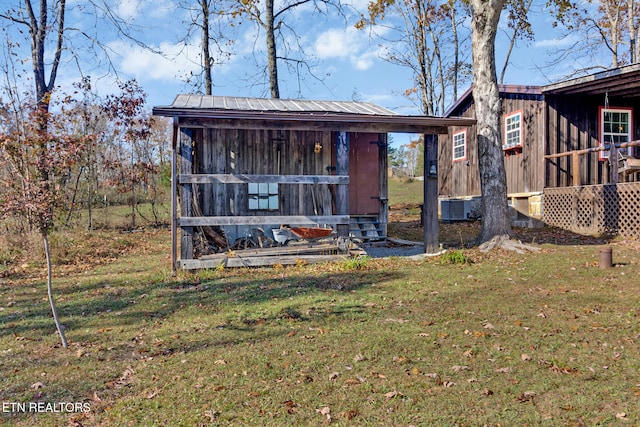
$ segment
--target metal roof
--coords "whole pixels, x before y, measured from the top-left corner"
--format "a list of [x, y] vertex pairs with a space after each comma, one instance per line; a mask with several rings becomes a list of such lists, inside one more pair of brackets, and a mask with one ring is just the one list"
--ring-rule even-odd
[[263, 112], [334, 113], [366, 114], [373, 115], [396, 115], [395, 112], [371, 103], [361, 102], [304, 100], [242, 97], [183, 94], [179, 94], [175, 99], [171, 107], [175, 109], [206, 109]]
[[398, 132], [431, 134], [446, 133], [448, 126], [472, 126], [476, 121], [468, 118], [448, 118], [398, 114], [390, 110], [371, 103], [344, 101], [324, 101], [256, 98], [180, 94], [176, 97], [172, 105], [153, 107], [153, 115], [173, 117], [186, 127], [198, 125], [231, 128], [260, 128], [273, 127], [294, 129], [337, 130], [356, 132]]
[[542, 87], [543, 94], [566, 95], [570, 94], [601, 95], [608, 94], [609, 96], [636, 97], [640, 96], [640, 64], [635, 64], [605, 71], [549, 85]]

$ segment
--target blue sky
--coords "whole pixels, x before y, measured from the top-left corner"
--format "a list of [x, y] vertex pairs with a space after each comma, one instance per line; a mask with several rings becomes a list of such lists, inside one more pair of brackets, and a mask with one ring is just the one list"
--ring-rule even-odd
[[[334, 15], [309, 19], [309, 9], [300, 8], [290, 15], [288, 23], [296, 28], [301, 43], [313, 59], [315, 74], [322, 77], [322, 83], [305, 74], [303, 84], [281, 67], [281, 98], [301, 97], [309, 99], [357, 100], [372, 102], [403, 114], [418, 114], [420, 110], [401, 94], [413, 85], [410, 70], [390, 63], [382, 58], [384, 47], [379, 39], [370, 36], [370, 31], [355, 30], [354, 24], [360, 16], [355, 12], [345, 17]], [[162, 56], [138, 45], [132, 40], [121, 38], [107, 28], [101, 30], [101, 38], [111, 52], [110, 61], [121, 79], [135, 78], [147, 93], [149, 107], [171, 104], [176, 94], [194, 90], [184, 82], [185, 76], [199, 72], [199, 33], [195, 34], [190, 40], [182, 41], [186, 33], [186, 11], [176, 6], [177, 0], [115, 0], [115, 10], [136, 29], [133, 36], [155, 50], [163, 52]], [[515, 84], [542, 85], [555, 81], [572, 70], [559, 68], [540, 70], [548, 58], [549, 50], [572, 42], [561, 38], [551, 25], [552, 17], [538, 0], [531, 15], [536, 39], [530, 43], [518, 42], [505, 78], [505, 83]], [[256, 65], [256, 58], [263, 59], [254, 49], [262, 50], [263, 38], [256, 35], [256, 28], [250, 21], [236, 24], [232, 37], [235, 41], [231, 49], [234, 53], [214, 68], [214, 94], [257, 97], [268, 96], [268, 86], [250, 78], [260, 70]], [[116, 75], [95, 62], [82, 64], [83, 72], [92, 76], [97, 90], [102, 94], [117, 92]], [[60, 86], [67, 87], [79, 78], [77, 67], [68, 54], [58, 79]], [[91, 16], [70, 12], [66, 21], [79, 28], [90, 28], [96, 24]], [[503, 30], [498, 35], [496, 50], [498, 71], [502, 65], [508, 44]], [[355, 0], [351, 2], [357, 10], [365, 11], [368, 0]], [[398, 136], [393, 139], [399, 144], [411, 137]], [[375, 28], [375, 32], [382, 34], [390, 30], [380, 26]], [[68, 0], [71, 5], [81, 5], [83, 0]], [[461, 94], [469, 84], [459, 89]]]

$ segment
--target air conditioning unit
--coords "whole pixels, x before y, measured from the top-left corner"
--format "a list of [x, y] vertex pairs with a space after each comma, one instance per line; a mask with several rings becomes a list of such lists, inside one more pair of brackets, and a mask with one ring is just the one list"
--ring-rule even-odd
[[449, 200], [440, 200], [440, 219], [443, 221], [458, 221], [465, 220], [469, 219], [472, 210], [472, 206], [473, 200], [458, 200], [453, 199]]

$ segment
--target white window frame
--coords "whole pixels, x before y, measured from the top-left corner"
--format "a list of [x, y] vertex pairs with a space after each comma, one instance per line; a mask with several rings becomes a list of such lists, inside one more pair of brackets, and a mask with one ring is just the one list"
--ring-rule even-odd
[[[628, 142], [633, 140], [633, 109], [629, 107], [599, 107], [598, 125], [599, 129], [599, 146], [603, 147], [605, 143], [609, 144], [613, 138], [615, 142]], [[605, 130], [605, 113], [622, 114], [628, 114], [627, 128], [626, 132], [621, 131], [615, 132]], [[610, 151], [606, 150], [604, 151], [599, 151], [599, 160], [605, 160], [609, 159]], [[632, 155], [633, 147], [628, 147], [625, 149], [621, 149], [618, 151], [622, 154]]]
[[[459, 131], [452, 134], [452, 159], [453, 163], [467, 160], [467, 129]], [[462, 147], [463, 155], [461, 156], [456, 156], [456, 148], [459, 148]], [[461, 139], [461, 143], [456, 144], [456, 142], [460, 142]]]
[[[519, 110], [504, 116], [504, 133], [503, 150], [510, 150], [515, 148], [519, 148], [523, 147], [523, 114], [521, 110]], [[511, 135], [517, 133], [517, 137], [512, 139], [517, 139], [517, 143], [508, 143]], [[515, 126], [509, 121], [517, 117], [518, 117], [518, 122]]]

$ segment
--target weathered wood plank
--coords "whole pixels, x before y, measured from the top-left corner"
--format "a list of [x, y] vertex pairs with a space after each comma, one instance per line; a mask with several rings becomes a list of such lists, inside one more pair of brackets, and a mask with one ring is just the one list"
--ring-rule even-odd
[[181, 174], [178, 178], [179, 184], [209, 184], [213, 183], [220, 184], [264, 183], [295, 184], [333, 184], [342, 185], [349, 184], [349, 176], [327, 175], [266, 175], [244, 174]]
[[314, 255], [292, 256], [280, 256], [250, 257], [246, 258], [234, 257], [221, 259], [195, 260], [180, 260], [181, 269], [192, 269], [215, 268], [222, 266], [231, 268], [248, 267], [254, 267], [278, 265], [295, 265], [301, 262], [314, 263], [330, 262], [344, 260], [346, 255], [334, 254], [336, 255]]
[[[182, 128], [181, 131], [178, 152], [179, 150], [179, 168], [181, 173], [192, 173], [192, 150], [193, 142], [191, 129]], [[193, 258], [193, 227], [181, 227], [180, 258], [184, 260]], [[193, 215], [192, 204], [193, 193], [191, 184], [180, 185], [180, 198], [181, 216], [189, 216]]]
[[285, 224], [349, 224], [350, 219], [349, 215], [304, 216], [303, 215], [287, 216], [274, 215], [272, 216], [226, 216], [204, 217], [185, 217], [179, 218], [179, 225], [184, 228], [203, 226], [247, 225]]
[[[337, 132], [336, 151], [336, 175], [349, 175], [349, 169], [350, 135], [346, 132]], [[336, 190], [336, 213], [339, 215], [348, 215], [350, 211], [349, 206], [349, 187], [343, 186], [339, 186]], [[349, 237], [349, 224], [348, 222], [344, 225], [337, 227], [338, 236]]]

